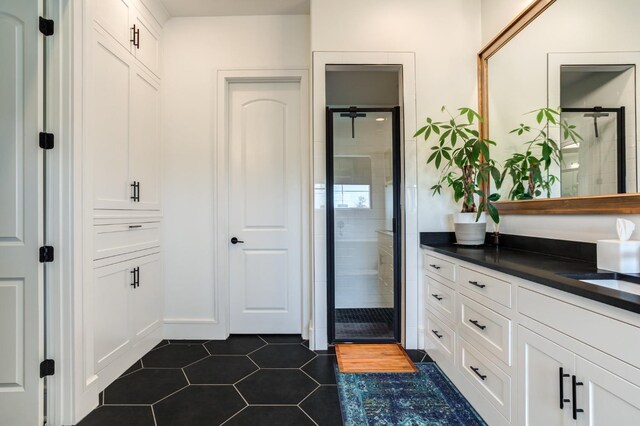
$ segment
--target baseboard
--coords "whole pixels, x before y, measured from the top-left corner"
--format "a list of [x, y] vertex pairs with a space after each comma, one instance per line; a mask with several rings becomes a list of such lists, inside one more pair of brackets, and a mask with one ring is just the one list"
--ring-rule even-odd
[[218, 340], [223, 340], [228, 337], [228, 333], [224, 325], [214, 320], [168, 319], [164, 323], [164, 339], [195, 339]]

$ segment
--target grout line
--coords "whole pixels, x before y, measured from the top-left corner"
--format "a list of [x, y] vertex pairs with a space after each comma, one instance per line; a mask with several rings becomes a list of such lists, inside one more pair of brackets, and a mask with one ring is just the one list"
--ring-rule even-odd
[[234, 383], [233, 384], [234, 388], [235, 386], [235, 385], [242, 381], [251, 376], [261, 370], [260, 369], [258, 366], [258, 369], [250, 373], [244, 377], [240, 379]]
[[183, 387], [175, 391], [170, 394], [151, 404], [152, 406], [159, 403], [164, 400], [172, 396], [186, 388], [190, 386], [188, 384]]
[[154, 425], [157, 426], [157, 421], [154, 408], [153, 409], [153, 405], [150, 406], [154, 422]]
[[254, 350], [245, 355], [246, 356], [248, 356], [254, 353], [267, 346], [268, 346], [268, 343], [265, 343], [265, 344]]
[[313, 390], [304, 398], [296, 405], [299, 406], [305, 401], [322, 386], [319, 383], [318, 386]]
[[222, 423], [219, 425], [221, 426], [228, 423], [230, 420], [237, 416], [244, 411], [250, 406], [248, 405], [246, 405], [246, 406], [234, 414]]
[[240, 395], [242, 399], [247, 405], [248, 406], [250, 405], [246, 399], [245, 398], [243, 394], [237, 389], [235, 384], [232, 385], [235, 391]]
[[261, 368], [252, 358], [247, 355], [245, 355], [247, 359], [248, 358], [259, 370]]
[[191, 385], [191, 383], [189, 379], [184, 370], [184, 368], [181, 368], [181, 370], [184, 376], [187, 381], [188, 385]]
[[206, 351], [209, 355], [214, 355], [209, 350], [206, 345], [206, 344], [201, 345], [203, 346]]
[[298, 408], [312, 421], [314, 425], [318, 426], [318, 424], [303, 408], [298, 405]]
[[320, 386], [322, 384], [319, 382], [305, 371], [301, 368], [300, 367], [300, 371], [304, 374], [306, 375], [312, 380]]
[[189, 367], [193, 365], [210, 357], [212, 355], [208, 355], [204, 357], [193, 362], [182, 367], [180, 369]]
[[270, 343], [268, 342], [258, 334], [259, 335], [256, 335], [258, 338], [262, 340], [265, 344], [266, 345], [267, 345]]
[[315, 360], [318, 356], [319, 355], [314, 353], [314, 357], [310, 359], [310, 360], [306, 362], [300, 367], [298, 368], [303, 368], [310, 363]]

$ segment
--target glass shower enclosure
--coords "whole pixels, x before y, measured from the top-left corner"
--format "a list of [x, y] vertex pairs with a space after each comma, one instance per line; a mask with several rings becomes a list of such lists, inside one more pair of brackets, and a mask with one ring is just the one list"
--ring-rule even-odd
[[327, 214], [328, 326], [330, 342], [359, 342], [400, 341], [400, 314], [401, 230], [400, 117], [399, 108], [350, 108], [327, 108]]

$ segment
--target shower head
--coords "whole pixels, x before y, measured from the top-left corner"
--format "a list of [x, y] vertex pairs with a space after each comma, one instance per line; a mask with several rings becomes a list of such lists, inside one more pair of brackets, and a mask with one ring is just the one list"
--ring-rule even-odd
[[594, 112], [592, 113], [586, 113], [585, 112], [584, 117], [594, 118], [594, 119], [602, 117], [608, 117], [609, 115], [609, 113], [601, 112]]

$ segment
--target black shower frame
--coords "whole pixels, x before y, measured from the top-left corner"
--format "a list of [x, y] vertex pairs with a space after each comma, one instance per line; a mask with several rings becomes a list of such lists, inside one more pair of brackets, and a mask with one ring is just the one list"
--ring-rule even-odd
[[561, 108], [561, 112], [593, 113], [597, 112], [612, 113], [616, 113], [617, 139], [617, 191], [620, 195], [626, 193], [626, 137], [625, 130], [626, 126], [625, 121], [625, 107], [613, 108], [596, 107], [590, 108]]
[[[402, 206], [401, 202], [402, 190], [402, 156], [400, 114], [400, 106], [386, 108], [326, 108], [326, 197], [327, 273], [327, 326], [329, 343], [364, 343], [401, 342], [401, 324], [402, 306], [401, 302], [402, 290], [402, 254], [403, 250], [402, 225]], [[333, 119], [335, 113], [355, 112], [362, 113], [390, 112], [392, 116], [392, 147], [393, 211], [393, 223], [394, 291], [393, 338], [367, 338], [335, 339], [335, 274], [334, 177], [333, 156], [334, 150]]]

